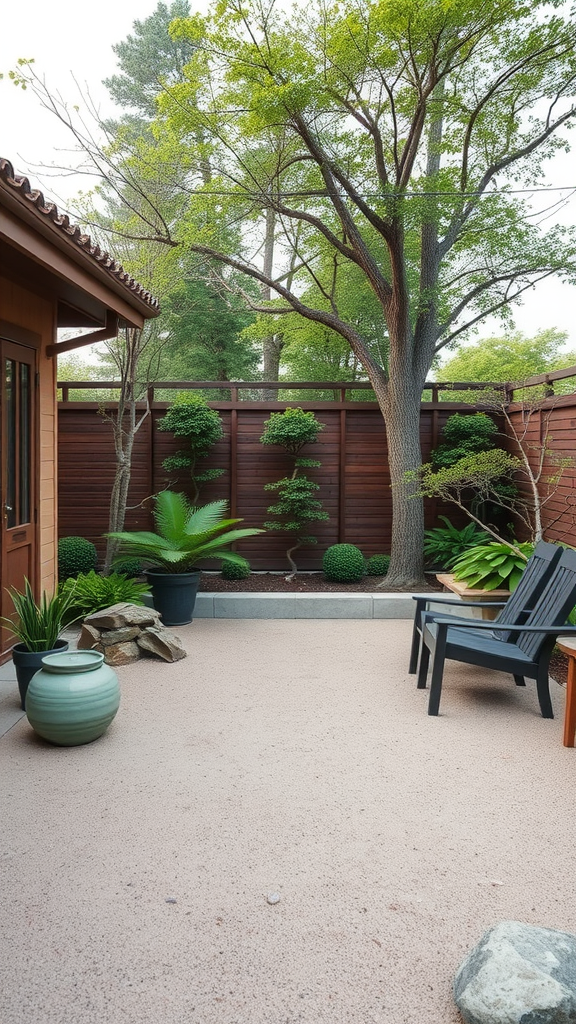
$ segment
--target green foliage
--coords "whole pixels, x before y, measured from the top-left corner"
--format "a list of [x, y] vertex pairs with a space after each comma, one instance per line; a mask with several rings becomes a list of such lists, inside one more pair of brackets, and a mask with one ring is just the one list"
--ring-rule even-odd
[[278, 502], [268, 507], [267, 512], [276, 518], [264, 524], [267, 529], [294, 534], [294, 544], [286, 552], [293, 574], [298, 570], [291, 555], [293, 551], [305, 544], [316, 544], [316, 537], [307, 532], [308, 523], [325, 520], [330, 517], [322, 508], [321, 502], [313, 498], [313, 493], [319, 489], [318, 485], [299, 472], [300, 468], [320, 466], [319, 461], [300, 457], [299, 453], [306, 444], [316, 442], [319, 433], [325, 426], [316, 419], [314, 412], [305, 412], [299, 408], [288, 408], [282, 413], [272, 413], [259, 440], [264, 444], [282, 446], [295, 462], [292, 477], [265, 485], [265, 490], [278, 491]]
[[58, 574], [60, 582], [81, 573], [85, 573], [96, 568], [97, 562], [97, 551], [95, 545], [86, 539], [79, 536], [68, 536], [60, 539], [58, 543]]
[[432, 465], [436, 468], [453, 465], [461, 459], [477, 452], [490, 450], [494, 448], [494, 438], [498, 433], [498, 428], [491, 417], [484, 413], [477, 413], [469, 415], [456, 413], [449, 417], [442, 432], [442, 442], [431, 454]]
[[123, 573], [114, 572], [105, 577], [93, 571], [82, 573], [74, 580], [69, 579], [60, 585], [59, 592], [65, 598], [71, 597], [71, 601], [65, 617], [67, 622], [76, 620], [120, 602], [126, 602], [138, 605], [143, 605], [143, 595], [149, 592], [149, 586], [145, 583], [138, 583]]
[[268, 445], [278, 445], [284, 448], [290, 454], [295, 457], [306, 444], [316, 442], [320, 431], [324, 429], [324, 425], [317, 420], [313, 412], [306, 412], [299, 408], [289, 408], [281, 413], [272, 413], [270, 417], [266, 422], [264, 431], [260, 438], [261, 443]]
[[12, 587], [9, 591], [16, 614], [15, 620], [3, 616], [0, 621], [31, 653], [52, 650], [65, 626], [74, 596], [74, 583], [71, 579], [67, 593], [57, 590], [52, 598], [48, 598], [44, 590], [40, 602], [36, 602], [30, 583], [25, 578], [25, 588], [23, 594]]
[[331, 545], [323, 555], [322, 566], [326, 579], [330, 581], [346, 583], [359, 581], [364, 577], [366, 570], [366, 563], [362, 552], [354, 545], [346, 543]]
[[576, 354], [560, 351], [568, 337], [567, 333], [553, 328], [538, 331], [534, 337], [529, 338], [520, 332], [511, 332], [504, 337], [491, 337], [461, 348], [438, 370], [438, 380], [450, 382], [464, 382], [471, 381], [501, 383], [522, 381], [532, 376], [569, 366], [576, 362]]
[[248, 578], [251, 573], [250, 562], [246, 559], [241, 559], [243, 560], [236, 563], [228, 562], [223, 562], [221, 573], [222, 577], [227, 580], [240, 580]]
[[142, 564], [137, 558], [118, 558], [114, 563], [113, 567], [115, 572], [127, 577], [134, 578], [142, 574]]
[[242, 557], [229, 550], [230, 545], [244, 538], [262, 533], [261, 529], [248, 528], [232, 529], [242, 519], [224, 519], [227, 501], [216, 501], [201, 507], [192, 507], [184, 495], [166, 490], [159, 493], [155, 498], [154, 516], [157, 532], [126, 532], [106, 534], [119, 541], [120, 553], [139, 558], [148, 568], [156, 568], [168, 573], [180, 573], [192, 571], [200, 559], [215, 558], [237, 563], [243, 561]]
[[445, 515], [438, 518], [445, 523], [445, 527], [436, 527], [425, 531], [424, 552], [429, 562], [450, 569], [465, 551], [484, 543], [488, 540], [488, 534], [473, 522], [468, 523], [464, 528], [456, 528]]
[[294, 533], [301, 543], [316, 543], [316, 538], [305, 532], [308, 524], [315, 521], [324, 521], [329, 518], [328, 514], [322, 510], [321, 502], [316, 500], [312, 497], [315, 491], [319, 490], [319, 485], [300, 474], [300, 476], [285, 479], [265, 485], [264, 490], [278, 492], [278, 500], [275, 504], [268, 507], [267, 512], [277, 518], [264, 524], [266, 529]]
[[228, 280], [228, 291], [216, 286], [217, 276], [215, 269], [206, 266], [177, 284], [163, 300], [164, 321], [167, 335], [160, 358], [159, 371], [162, 380], [211, 380], [216, 381], [257, 380], [259, 376], [259, 352], [256, 339], [250, 334], [254, 316], [248, 311], [244, 300], [233, 294], [233, 280]]
[[453, 567], [454, 579], [466, 583], [467, 587], [488, 591], [499, 589], [515, 590], [528, 560], [534, 549], [534, 545], [529, 542], [517, 544], [520, 555], [504, 543], [494, 542], [472, 548], [459, 558]]
[[172, 40], [167, 28], [174, 19], [189, 17], [190, 7], [187, 0], [174, 0], [169, 6], [162, 2], [158, 4], [153, 13], [142, 21], [136, 20], [133, 25], [133, 32], [122, 42], [112, 46], [117, 58], [117, 63], [122, 73], [103, 80], [114, 101], [122, 108], [131, 108], [146, 118], [152, 117], [156, 109], [155, 99], [162, 87], [162, 83], [173, 83], [183, 78], [183, 69], [193, 55], [194, 47], [186, 40]]
[[187, 439], [188, 448], [164, 460], [163, 467], [172, 472], [186, 469], [190, 472], [193, 489], [193, 501], [197, 501], [200, 483], [215, 479], [222, 475], [223, 470], [215, 468], [196, 473], [196, 461], [206, 456], [210, 450], [223, 436], [222, 420], [219, 413], [208, 406], [205, 396], [201, 393], [188, 391], [179, 394], [172, 406], [158, 424], [158, 429], [171, 432], [175, 437]]
[[171, 432], [177, 437], [185, 437], [196, 457], [206, 455], [212, 446], [222, 438], [223, 434], [222, 421], [219, 413], [208, 406], [206, 399], [201, 392], [187, 391], [178, 395], [174, 403], [163, 418], [158, 422], [158, 429]]
[[426, 464], [420, 468], [420, 493], [427, 497], [438, 497], [449, 502], [455, 498], [462, 499], [465, 492], [471, 489], [480, 497], [486, 500], [493, 496], [493, 483], [504, 478], [512, 478], [513, 474], [521, 468], [520, 460], [501, 449], [495, 449], [463, 457], [454, 464], [435, 471], [432, 465]]
[[369, 576], [383, 576], [387, 574], [390, 563], [390, 556], [385, 554], [376, 554], [366, 559], [366, 574]]

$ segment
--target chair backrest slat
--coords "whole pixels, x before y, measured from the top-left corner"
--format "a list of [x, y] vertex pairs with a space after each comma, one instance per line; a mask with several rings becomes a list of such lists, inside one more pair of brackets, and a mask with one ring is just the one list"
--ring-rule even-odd
[[[513, 624], [522, 623], [522, 613], [532, 610], [551, 576], [562, 554], [563, 549], [556, 545], [541, 541], [536, 546], [532, 555], [528, 561], [525, 569], [516, 588], [512, 593], [505, 606], [496, 618], [495, 623], [502, 621]], [[507, 642], [511, 637], [510, 631], [503, 630], [495, 630], [495, 636], [500, 640]]]
[[[568, 616], [576, 603], [576, 551], [567, 549], [562, 554], [551, 577], [526, 621], [526, 626], [560, 626], [565, 624]], [[518, 647], [534, 661], [541, 648], [549, 639], [543, 634], [535, 634], [521, 633], [517, 641]]]

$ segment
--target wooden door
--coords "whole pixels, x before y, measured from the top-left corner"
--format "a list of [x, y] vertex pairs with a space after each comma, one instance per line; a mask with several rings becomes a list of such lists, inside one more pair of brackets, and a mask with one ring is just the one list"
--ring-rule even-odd
[[[19, 590], [23, 588], [25, 577], [36, 587], [36, 526], [35, 522], [36, 494], [35, 409], [36, 353], [34, 349], [0, 338], [1, 379], [0, 398], [1, 505], [0, 548], [0, 615], [10, 615], [14, 608], [6, 588], [13, 587]], [[11, 641], [9, 633], [4, 629], [0, 651], [5, 651]]]

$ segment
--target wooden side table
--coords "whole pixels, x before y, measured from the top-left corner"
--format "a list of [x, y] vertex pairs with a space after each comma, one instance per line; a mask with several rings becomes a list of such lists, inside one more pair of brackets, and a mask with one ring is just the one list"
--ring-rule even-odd
[[576, 721], [576, 640], [559, 637], [557, 643], [559, 648], [568, 658], [568, 671], [564, 726], [563, 741], [563, 745], [567, 747], [575, 747]]

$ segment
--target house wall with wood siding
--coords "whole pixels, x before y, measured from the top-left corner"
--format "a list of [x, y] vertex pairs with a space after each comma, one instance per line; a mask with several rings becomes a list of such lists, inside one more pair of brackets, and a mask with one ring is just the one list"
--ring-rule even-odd
[[58, 532], [57, 481], [57, 444], [56, 369], [55, 360], [46, 356], [46, 347], [53, 342], [55, 334], [56, 301], [41, 296], [10, 280], [1, 277], [0, 286], [2, 293], [2, 315], [4, 319], [38, 336], [37, 359], [37, 369], [39, 376], [37, 409], [38, 413], [35, 428], [35, 444], [40, 466], [37, 497], [38, 521], [38, 548], [36, 558], [36, 569], [39, 589], [52, 593], [55, 585], [55, 556]]

